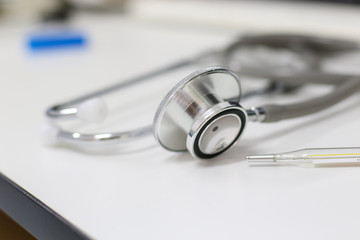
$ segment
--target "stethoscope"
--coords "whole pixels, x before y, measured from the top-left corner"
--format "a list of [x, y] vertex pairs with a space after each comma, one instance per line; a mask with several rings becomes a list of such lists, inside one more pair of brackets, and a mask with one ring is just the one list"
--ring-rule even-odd
[[[90, 122], [99, 122], [103, 120], [107, 112], [106, 104], [98, 98], [107, 94], [147, 80], [155, 76], [198, 62], [213, 62], [214, 59], [224, 67], [207, 67], [192, 73], [173, 87], [164, 98], [157, 109], [152, 125], [122, 132], [85, 134], [78, 132], [67, 131], [61, 128], [53, 121], [45, 127], [45, 137], [48, 143], [53, 144], [60, 142], [71, 144], [99, 144], [118, 143], [138, 138], [153, 132], [156, 140], [165, 148], [172, 151], [187, 151], [197, 158], [212, 158], [222, 153], [231, 147], [238, 139], [242, 133], [248, 121], [265, 123], [294, 118], [314, 113], [331, 106], [359, 91], [360, 83], [358, 76], [326, 72], [321, 68], [324, 60], [343, 53], [359, 49], [359, 43], [319, 37], [296, 35], [262, 35], [243, 37], [223, 50], [202, 55], [195, 59], [183, 61], [143, 76], [120, 83], [65, 103], [50, 107], [46, 112], [47, 117], [51, 119], [63, 119], [76, 118]], [[268, 88], [258, 91], [258, 93], [270, 91], [275, 86], [279, 86], [292, 88], [309, 83], [329, 84], [335, 86], [332, 92], [321, 96], [290, 104], [267, 104], [246, 109], [239, 104], [242, 97], [240, 79], [238, 75], [270, 79], [271, 83]], [[253, 92], [247, 95], [257, 94]]]

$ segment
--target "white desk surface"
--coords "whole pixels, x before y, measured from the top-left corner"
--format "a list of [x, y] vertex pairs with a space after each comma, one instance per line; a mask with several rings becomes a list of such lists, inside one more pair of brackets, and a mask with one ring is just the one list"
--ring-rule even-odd
[[[1, 143], [0, 171], [6, 175], [90, 236], [96, 239], [305, 239], [360, 239], [360, 201], [360, 167], [326, 168], [266, 167], [248, 167], [244, 159], [245, 154], [279, 152], [311, 147], [359, 146], [359, 112], [360, 96], [356, 95], [328, 110], [303, 118], [271, 124], [259, 124], [249, 123], [241, 139], [231, 150], [217, 158], [209, 161], [194, 160], [188, 153], [172, 153], [161, 148], [151, 136], [140, 141], [112, 148], [84, 150], [65, 147], [49, 148], [43, 146], [38, 136], [38, 129], [44, 119], [44, 109], [50, 105], [79, 95], [105, 85], [143, 73], [157, 67], [229, 42], [238, 34], [234, 29], [188, 28], [181, 25], [159, 24], [113, 16], [82, 15], [74, 20], [74, 26], [85, 31], [90, 40], [89, 47], [81, 51], [69, 51], [53, 53], [29, 54], [24, 46], [26, 34], [36, 26], [0, 26], [0, 61], [1, 69], [0, 108], [2, 112], [0, 145]], [[112, 116], [101, 126], [75, 126], [85, 130], [124, 129], [151, 122], [157, 105], [168, 88], [190, 72], [186, 69], [161, 78], [157, 84], [146, 84], [122, 92], [110, 99]], [[287, 97], [291, 101], [304, 96], [316, 95], [323, 88], [306, 88], [297, 95]], [[281, 101], [280, 97], [248, 101], [242, 104], [247, 107], [265, 101]]]

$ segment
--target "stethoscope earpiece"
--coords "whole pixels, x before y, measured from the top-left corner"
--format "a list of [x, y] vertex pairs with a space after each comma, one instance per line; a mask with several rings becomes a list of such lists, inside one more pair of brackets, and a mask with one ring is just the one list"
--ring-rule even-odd
[[107, 105], [103, 99], [99, 98], [94, 98], [87, 100], [78, 104], [76, 108], [77, 110], [76, 116], [79, 120], [90, 123], [100, 123], [104, 121], [106, 117], [108, 112], [108, 108]]
[[209, 67], [201, 70], [190, 75], [182, 81], [177, 84], [165, 97], [158, 108], [154, 120], [154, 134], [159, 143], [167, 149], [174, 151], [189, 151], [195, 158], [211, 158], [227, 150], [238, 138], [241, 134], [245, 126], [246, 120], [246, 111], [238, 104], [241, 94], [240, 80], [235, 74], [225, 68], [217, 67]]

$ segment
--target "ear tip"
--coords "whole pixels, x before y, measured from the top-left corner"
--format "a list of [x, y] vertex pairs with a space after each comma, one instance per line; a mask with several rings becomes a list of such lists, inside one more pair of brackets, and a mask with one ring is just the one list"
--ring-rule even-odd
[[60, 131], [60, 130], [54, 123], [50, 122], [46, 122], [42, 124], [40, 128], [41, 138], [44, 145], [49, 146], [53, 146], [57, 144], [58, 142], [58, 135]]
[[77, 106], [77, 117], [81, 120], [86, 122], [99, 123], [105, 120], [107, 113], [108, 109], [106, 103], [100, 98], [94, 98], [89, 100], [88, 100], [81, 103]]

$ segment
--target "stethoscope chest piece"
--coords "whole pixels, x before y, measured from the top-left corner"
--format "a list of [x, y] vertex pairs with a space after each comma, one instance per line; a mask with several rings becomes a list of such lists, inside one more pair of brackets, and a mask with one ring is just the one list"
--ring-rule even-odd
[[162, 146], [169, 150], [176, 151], [189, 151], [195, 158], [211, 158], [227, 150], [239, 137], [244, 129], [247, 117], [246, 112], [238, 103], [241, 96], [241, 90], [240, 81], [236, 75], [230, 71], [226, 69], [218, 67], [212, 67], [203, 69], [190, 75], [177, 84], [165, 97], [158, 108], [154, 120], [154, 133], [155, 137]]

